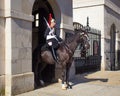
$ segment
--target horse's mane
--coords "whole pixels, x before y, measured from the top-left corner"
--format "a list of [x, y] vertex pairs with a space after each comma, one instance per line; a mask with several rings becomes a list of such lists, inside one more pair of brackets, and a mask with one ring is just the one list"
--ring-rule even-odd
[[65, 39], [65, 43], [71, 43], [74, 39], [75, 38], [77, 33], [80, 33], [76, 31], [77, 32], [72, 33], [70, 36]]
[[73, 35], [71, 36], [66, 38], [65, 43], [69, 43], [73, 41], [74, 37]]

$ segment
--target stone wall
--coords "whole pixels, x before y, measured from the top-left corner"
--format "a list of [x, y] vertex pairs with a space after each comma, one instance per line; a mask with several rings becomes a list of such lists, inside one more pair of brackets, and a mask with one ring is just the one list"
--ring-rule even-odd
[[6, 19], [5, 26], [5, 46], [5, 63], [6, 65], [5, 70], [6, 68], [5, 77], [5, 84], [6, 82], [5, 91], [5, 95], [7, 96], [13, 94], [17, 94], [32, 90], [34, 89], [34, 75], [32, 71], [32, 26], [33, 16], [31, 15], [32, 11], [32, 4], [34, 0], [33, 1], [29, 0], [24, 0], [26, 1], [20, 0], [5, 0], [5, 21]]
[[4, 16], [4, 10], [3, 12], [4, 8], [4, 0], [0, 0], [0, 96], [2, 94], [3, 96], [5, 89], [5, 32], [4, 28], [5, 26], [4, 27], [5, 23], [5, 19], [3, 18]]
[[31, 33], [32, 27], [32, 23], [28, 21], [17, 19], [13, 18], [12, 21], [12, 58], [11, 56], [12, 60], [11, 63], [12, 73], [10, 74], [14, 75], [12, 77], [13, 81], [12, 85], [14, 86], [12, 88], [13, 92], [12, 92], [13, 94], [29, 91], [34, 89], [34, 80], [32, 70], [32, 55], [31, 57], [32, 53], [32, 31]]
[[5, 84], [5, 82], [3, 81], [5, 81], [4, 77], [5, 73], [5, 44], [4, 46], [5, 42], [4, 44], [5, 40], [5, 35], [4, 31], [5, 33], [4, 28], [4, 18], [1, 18], [0, 16], [0, 90], [4, 88]]

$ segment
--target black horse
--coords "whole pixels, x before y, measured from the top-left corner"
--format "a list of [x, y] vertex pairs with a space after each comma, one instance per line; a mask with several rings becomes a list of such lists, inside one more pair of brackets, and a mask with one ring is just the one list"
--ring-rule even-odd
[[[69, 71], [73, 60], [73, 56], [76, 49], [79, 44], [81, 44], [81, 49], [85, 48], [83, 49], [85, 50], [89, 49], [90, 46], [88, 40], [88, 36], [87, 32], [86, 32], [82, 30], [81, 30], [77, 32], [72, 36], [67, 39], [67, 41], [64, 41], [64, 42], [60, 44], [60, 46], [57, 50], [59, 64], [61, 65], [62, 69], [62, 89], [72, 88], [72, 87], [69, 83]], [[40, 51], [37, 57], [37, 61], [34, 72], [35, 73], [35, 77], [36, 77], [35, 83], [40, 80], [41, 80], [41, 73], [48, 63], [49, 64], [56, 64], [56, 61], [54, 60], [52, 55], [50, 51], [48, 50], [43, 50], [45, 51], [38, 50]], [[39, 70], [38, 66], [41, 62], [42, 66], [41, 67]], [[66, 83], [66, 87], [65, 85]]]

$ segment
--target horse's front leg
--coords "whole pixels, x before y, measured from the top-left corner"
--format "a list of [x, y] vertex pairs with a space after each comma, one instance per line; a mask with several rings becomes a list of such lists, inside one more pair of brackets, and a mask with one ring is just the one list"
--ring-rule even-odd
[[66, 78], [67, 88], [68, 88], [72, 89], [72, 85], [69, 81], [69, 76], [70, 68], [72, 64], [73, 58], [69, 59], [71, 60], [66, 64]]
[[67, 66], [66, 69], [66, 80], [67, 88], [72, 89], [72, 86], [70, 82], [69, 81], [69, 75], [70, 67]]
[[62, 68], [62, 89], [65, 90], [67, 89], [67, 86], [65, 80], [66, 82], [66, 76], [65, 78], [66, 70], [65, 69], [67, 68], [63, 67]]

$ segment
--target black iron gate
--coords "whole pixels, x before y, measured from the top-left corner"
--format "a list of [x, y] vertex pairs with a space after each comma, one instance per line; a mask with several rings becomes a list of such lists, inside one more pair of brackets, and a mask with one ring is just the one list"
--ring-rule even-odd
[[[101, 33], [100, 31], [89, 27], [88, 23], [86, 27], [85, 27], [82, 25], [76, 22], [73, 23], [75, 31], [77, 30], [77, 32], [80, 28], [84, 28], [84, 31], [85, 29], [88, 33], [90, 40], [90, 49], [88, 50], [87, 51], [85, 56], [81, 56], [80, 52], [81, 53], [80, 47], [79, 45], [75, 52], [74, 54], [74, 58], [76, 73], [77, 74], [85, 72], [96, 71], [96, 70], [100, 70], [101, 66], [100, 67], [101, 63]], [[67, 33], [66, 36], [70, 35], [70, 33]]]

